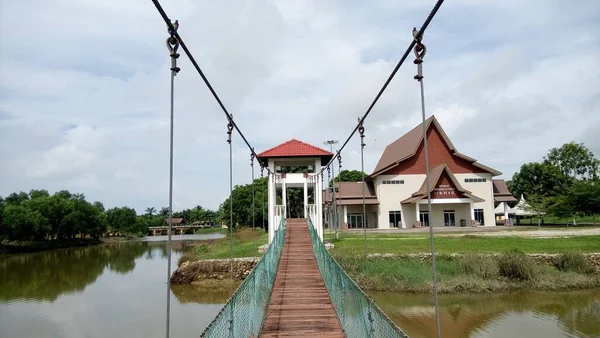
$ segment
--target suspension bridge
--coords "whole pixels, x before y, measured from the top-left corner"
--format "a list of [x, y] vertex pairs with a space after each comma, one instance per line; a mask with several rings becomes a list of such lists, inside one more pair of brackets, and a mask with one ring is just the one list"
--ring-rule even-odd
[[[358, 130], [360, 138], [361, 162], [363, 174], [362, 180], [363, 220], [366, 216], [364, 162], [365, 134], [364, 122], [397, 72], [412, 52], [415, 56], [414, 63], [417, 67], [417, 73], [413, 78], [419, 82], [420, 87], [426, 179], [426, 190], [429, 214], [431, 214], [431, 195], [425, 115], [425, 106], [422, 69], [426, 48], [422, 40], [425, 31], [444, 1], [437, 0], [420, 29], [413, 28], [411, 42], [390, 75], [348, 137], [336, 152], [319, 155], [313, 163], [303, 163], [311, 171], [286, 177], [285, 173], [278, 172], [272, 155], [257, 154], [215, 91], [178, 32], [179, 21], [172, 22], [158, 1], [151, 0], [167, 26], [169, 36], [166, 41], [171, 60], [170, 75], [170, 155], [169, 190], [167, 291], [166, 338], [170, 333], [170, 290], [172, 215], [173, 185], [173, 136], [175, 77], [181, 69], [177, 66], [178, 48], [183, 50], [215, 99], [226, 117], [229, 149], [229, 172], [230, 206], [229, 211], [230, 247], [231, 297], [202, 333], [200, 337], [303, 337], [307, 336], [330, 337], [407, 337], [349, 276], [329, 253], [323, 241], [323, 202], [321, 194], [324, 181], [323, 172], [331, 170], [336, 159], [341, 167], [341, 153]], [[269, 189], [268, 217], [269, 245], [262, 258], [241, 285], [233, 291], [233, 205], [232, 134], [235, 129], [250, 151], [253, 183], [254, 179], [254, 160], [258, 161], [261, 168], [261, 177], [265, 169], [268, 175]], [[304, 186], [304, 218], [296, 219], [287, 218], [285, 204], [285, 184]], [[437, 284], [433, 230], [430, 225], [429, 229], [432, 259], [433, 295], [436, 313], [437, 336], [441, 338], [437, 292]], [[276, 205], [276, 189], [279, 184], [283, 190], [283, 205]], [[309, 204], [307, 193], [308, 184], [315, 189], [313, 203]], [[366, 225], [363, 221], [365, 248], [364, 259], [367, 264]]]

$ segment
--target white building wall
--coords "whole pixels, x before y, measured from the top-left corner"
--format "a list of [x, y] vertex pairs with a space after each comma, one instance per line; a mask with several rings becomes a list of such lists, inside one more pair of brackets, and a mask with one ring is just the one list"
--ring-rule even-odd
[[[426, 174], [416, 174], [412, 175], [380, 175], [375, 178], [375, 187], [379, 202], [378, 219], [378, 227], [384, 229], [390, 228], [389, 223], [389, 211], [396, 210], [401, 210], [402, 227], [411, 228], [418, 220], [418, 215], [414, 204], [404, 205], [400, 208], [400, 202], [405, 199], [410, 197], [413, 193], [419, 190], [425, 179]], [[476, 196], [486, 201], [472, 204], [474, 209], [483, 209], [484, 215], [484, 223], [487, 227], [495, 225], [492, 175], [489, 173], [479, 173], [477, 174], [454, 174], [461, 186], [470, 191]], [[429, 220], [436, 226], [440, 225], [443, 226], [443, 210], [455, 209], [456, 226], [460, 226], [460, 219], [465, 219], [467, 222], [467, 226], [471, 226], [471, 213], [469, 204], [458, 204], [451, 208], [446, 205], [433, 205], [433, 217]], [[465, 182], [465, 178], [485, 178], [487, 182]], [[383, 184], [383, 180], [403, 180], [404, 184]], [[427, 204], [420, 204], [420, 211], [427, 211]], [[431, 182], [433, 186], [437, 182]]]
[[[378, 224], [380, 229], [386, 229], [390, 228], [389, 219], [389, 211], [398, 210], [402, 210], [400, 204], [401, 201], [409, 197], [420, 188], [426, 176], [423, 174], [418, 174], [414, 175], [380, 175], [375, 178], [376, 189], [379, 203], [380, 202]], [[401, 217], [403, 227], [408, 228], [412, 227], [414, 220], [414, 215], [408, 218], [405, 218], [405, 212], [402, 212]], [[403, 180], [405, 184], [383, 184], [383, 180]]]
[[[454, 175], [462, 186], [466, 189], [472, 192], [472, 194], [485, 200], [485, 202], [473, 203], [473, 209], [483, 209], [484, 215], [484, 226], [495, 226], [494, 202], [493, 193], [493, 188], [492, 175], [489, 173], [480, 173], [478, 174], [454, 174]], [[465, 182], [465, 178], [485, 178], [487, 182]]]

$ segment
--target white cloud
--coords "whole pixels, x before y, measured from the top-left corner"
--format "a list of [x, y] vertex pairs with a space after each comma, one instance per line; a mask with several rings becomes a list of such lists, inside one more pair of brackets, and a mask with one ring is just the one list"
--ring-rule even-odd
[[[169, 60], [165, 43], [166, 27], [149, 1], [30, 1], [0, 1], [0, 195], [35, 188], [81, 191], [91, 200], [102, 200], [107, 206], [130, 205], [141, 211], [147, 206], [163, 207], [168, 199]], [[199, 2], [183, 0], [163, 3], [168, 14], [180, 21], [180, 34], [252, 145], [258, 152], [294, 137], [321, 146], [325, 139], [345, 141], [360, 115], [364, 113], [410, 41], [410, 30], [422, 22], [435, 1], [378, 1], [374, 2], [270, 1]], [[576, 7], [566, 0], [488, 2], [464, 0], [444, 4], [425, 35], [428, 50], [424, 65], [427, 112], [437, 116], [460, 151], [503, 172], [507, 178], [524, 162], [539, 160], [548, 149], [571, 140], [584, 142], [600, 156], [596, 131], [600, 125], [600, 39], [597, 35], [600, 6], [593, 0], [579, 2]], [[177, 209], [198, 204], [215, 209], [228, 194], [228, 150], [225, 117], [184, 54], [178, 59], [182, 70], [176, 78], [174, 204]], [[385, 146], [420, 122], [419, 90], [411, 55], [366, 120], [365, 169], [371, 172]], [[234, 185], [250, 182], [249, 153], [239, 136], [234, 136]], [[352, 169], [361, 167], [357, 134], [343, 154], [343, 168]]]

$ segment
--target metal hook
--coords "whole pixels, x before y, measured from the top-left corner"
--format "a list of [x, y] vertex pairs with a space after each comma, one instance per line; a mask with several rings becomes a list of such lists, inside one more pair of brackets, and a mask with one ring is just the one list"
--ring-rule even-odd
[[230, 143], [231, 143], [232, 139], [231, 139], [233, 127], [232, 120], [230, 119], [227, 125], [227, 130], [228, 128], [227, 135], [228, 133], [228, 138], [227, 142]]
[[422, 44], [419, 40], [415, 46], [413, 50], [416, 57], [415, 63], [417, 63], [417, 60], [422, 60], [426, 53], [426, 48], [424, 44]]
[[[177, 50], [179, 47], [179, 42], [175, 35], [179, 26], [178, 20], [176, 20], [174, 24], [172, 24], [173, 30], [169, 27], [168, 31], [171, 36], [167, 39], [167, 46], [171, 54], [173, 57], [175, 53], [176, 54]], [[174, 56], [177, 57], [180, 55], [178, 55]]]

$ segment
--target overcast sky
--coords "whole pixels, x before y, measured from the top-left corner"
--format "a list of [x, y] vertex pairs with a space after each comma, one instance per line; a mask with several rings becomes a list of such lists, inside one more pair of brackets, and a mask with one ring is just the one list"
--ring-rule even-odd
[[[165, 43], [168, 30], [150, 0], [0, 0], [0, 195], [33, 188], [54, 191], [64, 189], [84, 193], [89, 201], [101, 200], [108, 207], [129, 205], [141, 213], [148, 206], [168, 206], [169, 112], [169, 58]], [[257, 153], [294, 137], [321, 147], [326, 139], [345, 140], [411, 41], [412, 26], [421, 26], [435, 0], [334, 1], [215, 1], [163, 0], [163, 6], [172, 19], [180, 20], [179, 32]], [[459, 151], [502, 172], [507, 179], [525, 162], [540, 161], [549, 149], [569, 141], [583, 142], [600, 157], [600, 1], [581, 0], [575, 5], [569, 0], [523, 1], [454, 0], [445, 2], [424, 37], [427, 50], [424, 65], [427, 115], [435, 114]], [[174, 209], [198, 206], [217, 208], [229, 192], [226, 119], [189, 61], [183, 55], [179, 58], [180, 74], [176, 77]], [[417, 72], [410, 56], [366, 121], [366, 172], [372, 172], [384, 147], [420, 122], [419, 84], [411, 77]], [[234, 184], [247, 184], [251, 179], [249, 152], [238, 135], [234, 136]], [[359, 141], [356, 137], [343, 153], [343, 169], [360, 169]]]

